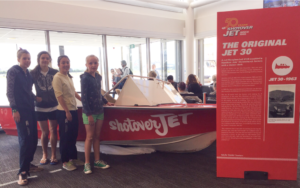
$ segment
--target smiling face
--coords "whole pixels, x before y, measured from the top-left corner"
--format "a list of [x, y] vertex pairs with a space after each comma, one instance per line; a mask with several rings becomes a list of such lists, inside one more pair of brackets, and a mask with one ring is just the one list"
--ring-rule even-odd
[[22, 69], [26, 69], [30, 66], [31, 62], [31, 59], [30, 54], [26, 53], [23, 53], [19, 59], [18, 60], [19, 64], [20, 62], [20, 67], [24, 68]]
[[39, 59], [39, 65], [42, 67], [48, 67], [50, 62], [51, 62], [51, 59], [49, 55], [45, 53], [46, 54], [42, 54]]
[[63, 74], [67, 74], [70, 68], [70, 60], [66, 57], [62, 57], [64, 58], [61, 58], [59, 63], [58, 65], [61, 73]]
[[86, 62], [86, 66], [87, 68], [89, 73], [95, 73], [97, 70], [99, 65], [98, 60], [99, 59], [93, 56], [90, 57], [88, 57], [86, 61], [88, 62]]

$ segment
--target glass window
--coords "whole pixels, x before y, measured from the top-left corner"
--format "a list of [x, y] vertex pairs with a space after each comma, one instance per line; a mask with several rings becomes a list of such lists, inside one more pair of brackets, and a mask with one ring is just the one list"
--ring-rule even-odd
[[211, 78], [213, 77], [211, 76], [216, 74], [216, 50], [217, 48], [216, 37], [211, 37], [213, 38], [205, 38], [204, 41], [204, 84], [208, 84], [212, 83], [212, 82]]
[[162, 79], [163, 70], [162, 67], [162, 61], [161, 44], [160, 39], [150, 39], [150, 53], [151, 59], [150, 57], [151, 63], [151, 71], [154, 64], [156, 67], [156, 71], [157, 71], [159, 75], [159, 79]]
[[6, 94], [6, 76], [7, 70], [13, 66], [18, 64], [17, 57], [17, 52], [20, 48], [28, 50], [31, 55], [31, 64], [28, 70], [32, 70], [37, 64], [37, 54], [41, 51], [46, 51], [45, 36], [45, 32], [43, 31], [30, 30], [12, 29], [0, 28], [0, 56], [2, 60], [0, 71], [0, 83], [2, 88], [2, 92], [0, 92], [0, 105], [9, 105]]
[[[121, 63], [122, 60], [125, 60], [127, 64], [127, 67], [129, 67], [133, 73], [133, 75], [136, 75], [141, 76], [140, 66], [143, 61], [143, 58], [147, 59], [145, 58], [147, 57], [141, 57], [141, 56], [146, 55], [146, 48], [142, 48], [141, 50], [142, 52], [140, 56], [140, 45], [141, 46], [145, 46], [146, 40], [145, 38], [122, 37], [119, 36], [107, 36], [108, 61], [108, 67], [110, 71], [112, 69], [122, 68]], [[113, 88], [113, 83], [112, 76], [113, 76], [109, 70], [109, 72], [109, 79], [110, 77], [109, 84], [109, 88]]]
[[177, 81], [179, 80], [175, 80], [176, 78], [176, 63], [175, 56], [176, 52], [175, 45], [175, 41], [170, 41], [166, 43], [167, 47], [167, 75], [164, 77], [167, 78], [167, 76], [172, 75], [174, 79], [174, 81], [178, 82]]
[[167, 80], [167, 76], [172, 75], [174, 79], [174, 81], [179, 81], [177, 79], [179, 75], [177, 75], [177, 65], [178, 63], [182, 63], [180, 59], [176, 58], [177, 53], [182, 53], [178, 51], [176, 51], [176, 42], [178, 41], [172, 40], [167, 40], [151, 39], [150, 48], [151, 52], [151, 67], [154, 63], [156, 65], [156, 69], [158, 73], [161, 80]]
[[[73, 76], [73, 80], [75, 88], [77, 92], [81, 91], [80, 79], [80, 75], [83, 74], [86, 69], [86, 57], [89, 55], [93, 55], [98, 56], [100, 65], [98, 69], [100, 70], [100, 66], [103, 66], [101, 62], [102, 62], [102, 35], [79, 34], [75, 33], [55, 32], [50, 32], [50, 45], [52, 58], [53, 60], [52, 67], [58, 69], [57, 60], [59, 55], [66, 55], [69, 57], [71, 66], [70, 70], [70, 74]], [[102, 75], [102, 89], [106, 90], [105, 89], [105, 75]], [[102, 68], [103, 72], [105, 74], [104, 70]]]
[[146, 76], [148, 75], [147, 68], [147, 61], [146, 48], [146, 44], [142, 44], [141, 47], [142, 53], [141, 51], [142, 59], [141, 57], [142, 65], [142, 76]]

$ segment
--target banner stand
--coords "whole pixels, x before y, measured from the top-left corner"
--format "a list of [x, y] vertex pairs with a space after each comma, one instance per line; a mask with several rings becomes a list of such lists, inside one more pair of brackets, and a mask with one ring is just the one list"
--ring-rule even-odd
[[300, 7], [287, 7], [285, 8], [263, 9], [223, 12], [218, 12], [217, 17], [217, 80], [218, 84], [217, 105], [217, 177], [240, 178], [247, 180], [297, 180], [298, 155], [300, 84], [300, 77], [298, 78], [300, 70], [300, 26], [299, 22], [300, 14]]
[[244, 174], [244, 179], [249, 180], [268, 180], [268, 172], [256, 171], [245, 171]]

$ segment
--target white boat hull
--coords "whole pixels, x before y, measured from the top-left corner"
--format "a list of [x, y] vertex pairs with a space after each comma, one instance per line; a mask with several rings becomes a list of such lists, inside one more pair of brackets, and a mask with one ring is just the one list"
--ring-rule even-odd
[[159, 139], [143, 140], [121, 141], [102, 141], [101, 144], [106, 145], [132, 146], [133, 147], [146, 147], [154, 149], [157, 151], [166, 152], [180, 153], [187, 152], [194, 152], [202, 150], [206, 148], [212, 144], [216, 139], [216, 131], [204, 133], [201, 134], [184, 136], [168, 138]]

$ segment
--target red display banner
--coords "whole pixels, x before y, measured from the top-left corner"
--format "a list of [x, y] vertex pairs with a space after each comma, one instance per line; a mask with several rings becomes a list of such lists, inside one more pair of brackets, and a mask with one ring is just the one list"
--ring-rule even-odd
[[300, 87], [299, 83], [300, 57], [299, 51], [300, 47], [300, 7], [289, 7], [287, 8], [266, 9], [224, 12], [218, 13], [217, 37], [217, 80], [218, 84], [217, 107], [217, 177], [244, 178], [244, 171], [257, 171], [268, 172], [268, 179], [297, 180], [298, 145], [299, 123], [299, 99]]

